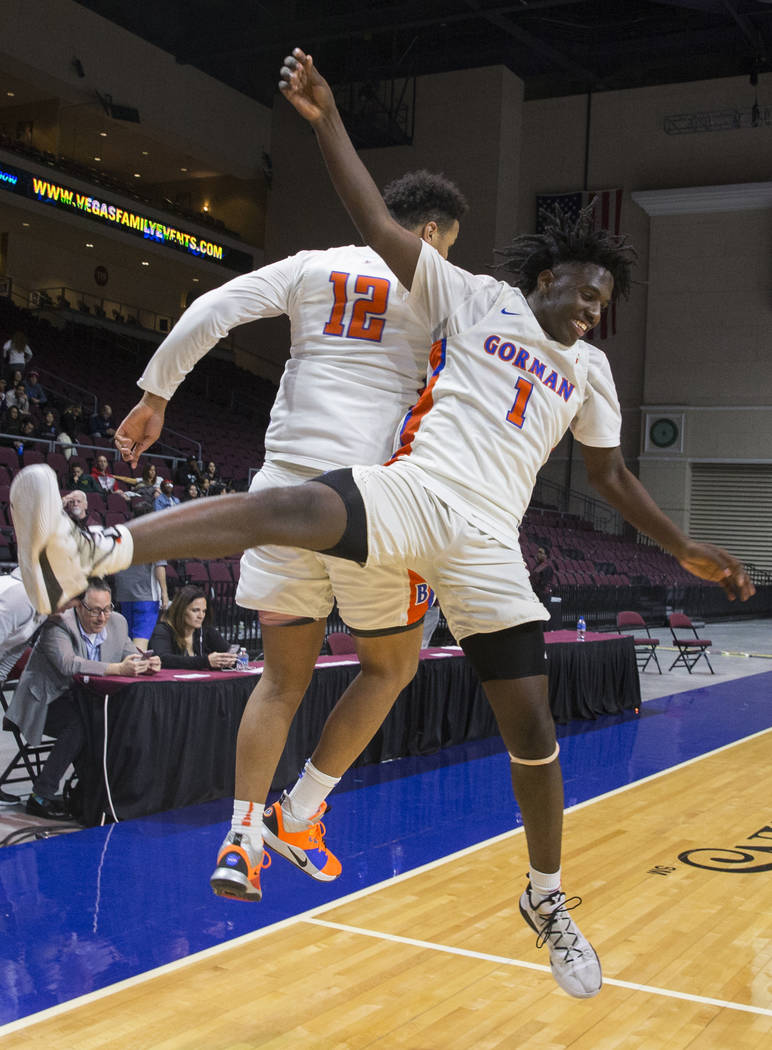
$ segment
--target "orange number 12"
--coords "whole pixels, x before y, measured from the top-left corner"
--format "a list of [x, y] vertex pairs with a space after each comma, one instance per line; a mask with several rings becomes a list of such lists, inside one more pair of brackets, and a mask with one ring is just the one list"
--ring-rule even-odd
[[388, 279], [358, 275], [354, 281], [354, 291], [359, 297], [353, 301], [353, 307], [347, 330], [344, 325], [344, 316], [348, 305], [347, 284], [350, 273], [332, 271], [329, 280], [333, 285], [334, 301], [330, 316], [323, 330], [325, 334], [374, 341], [380, 341], [386, 321], [382, 316], [386, 312], [390, 287]]

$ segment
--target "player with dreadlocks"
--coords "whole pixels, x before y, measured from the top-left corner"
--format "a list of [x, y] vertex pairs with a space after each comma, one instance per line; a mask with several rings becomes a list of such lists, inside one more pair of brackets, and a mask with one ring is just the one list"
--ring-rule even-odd
[[748, 598], [754, 590], [739, 562], [721, 548], [691, 540], [661, 512], [625, 465], [620, 450], [620, 410], [606, 356], [584, 340], [616, 292], [629, 286], [630, 248], [604, 234], [591, 233], [583, 216], [576, 228], [558, 222], [541, 238], [518, 239], [506, 255], [530, 291], [456, 268], [393, 219], [349, 140], [327, 83], [298, 48], [281, 69], [281, 90], [314, 130], [335, 186], [361, 233], [409, 291], [409, 302], [436, 336], [429, 363], [426, 389], [399, 429], [397, 450], [387, 465], [338, 469], [297, 487], [198, 501], [112, 529], [83, 534], [62, 514], [53, 472], [40, 465], [19, 472], [10, 493], [25, 587], [42, 612], [81, 591], [86, 575], [114, 572], [135, 561], [221, 556], [264, 543], [305, 547], [363, 563], [414, 569], [434, 588], [449, 625], [481, 679], [510, 757], [511, 780], [525, 829], [531, 877], [520, 899], [520, 914], [548, 948], [554, 978], [568, 994], [586, 999], [601, 990], [601, 968], [595, 951], [577, 927], [561, 885], [563, 790], [556, 737], [548, 699], [543, 623], [549, 616], [532, 592], [518, 542], [518, 527], [530, 499], [538, 470], [569, 427], [581, 444], [591, 483], [622, 514], [698, 576], [721, 583], [730, 597]]

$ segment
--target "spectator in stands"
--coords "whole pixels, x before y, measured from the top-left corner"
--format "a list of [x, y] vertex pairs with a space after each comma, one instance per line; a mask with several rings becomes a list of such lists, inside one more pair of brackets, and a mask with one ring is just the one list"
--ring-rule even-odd
[[120, 603], [120, 612], [127, 620], [129, 634], [134, 645], [143, 650], [147, 649], [149, 640], [157, 623], [159, 613], [167, 609], [169, 605], [166, 572], [166, 561], [152, 564], [133, 565], [114, 576], [114, 592], [116, 600]]
[[[16, 447], [19, 454], [21, 456], [25, 449], [31, 449], [35, 447], [34, 440], [37, 435], [37, 429], [33, 420], [28, 416], [21, 416], [20, 440]], [[42, 446], [39, 447], [42, 452]]]
[[192, 482], [198, 485], [202, 476], [196, 457], [191, 455], [187, 459], [185, 463], [180, 465], [177, 469], [174, 476], [174, 480], [176, 484], [183, 486], [187, 489]]
[[17, 406], [21, 415], [28, 415], [30, 411], [30, 401], [27, 395], [26, 388], [23, 381], [19, 381], [6, 395], [6, 404], [8, 407]]
[[168, 480], [164, 480], [161, 484], [161, 491], [156, 497], [154, 503], [154, 510], [159, 511], [177, 505], [180, 501], [178, 497], [174, 495], [172, 482]]
[[22, 422], [22, 418], [16, 405], [11, 405], [7, 409], [2, 428], [4, 434], [9, 436], [2, 439], [3, 444], [7, 446], [14, 447], [18, 452], [18, 447], [21, 443], [20, 438]]
[[205, 592], [196, 586], [186, 585], [178, 591], [163, 617], [157, 624], [150, 638], [150, 647], [160, 659], [162, 668], [175, 668], [225, 670], [235, 666], [236, 655], [227, 651], [228, 645], [214, 627], [209, 624], [209, 611]]
[[105, 492], [109, 492], [113, 491], [120, 492], [116, 479], [109, 469], [108, 461], [105, 454], [100, 453], [96, 458], [90, 475]]
[[56, 743], [41, 771], [33, 783], [33, 792], [27, 803], [27, 812], [51, 820], [66, 820], [71, 818], [57, 791], [67, 769], [78, 757], [85, 743], [85, 731], [82, 719], [70, 693], [73, 677], [78, 674], [135, 676], [160, 670], [160, 661], [156, 656], [145, 660], [130, 641], [125, 618], [113, 611], [111, 591], [105, 580], [94, 577], [89, 580], [87, 590], [73, 607], [47, 618], [20, 680], [7, 714], [8, 719], [19, 728], [30, 744], [39, 744], [44, 733], [56, 737]]
[[531, 585], [536, 595], [543, 604], [548, 605], [552, 592], [552, 583], [554, 571], [547, 552], [544, 547], [538, 547], [535, 564], [530, 572], [530, 579]]
[[75, 403], [70, 403], [62, 414], [60, 420], [62, 431], [69, 437], [71, 442], [75, 444], [84, 427], [82, 405]]
[[206, 475], [203, 474], [198, 484], [199, 496], [205, 497], [213, 494], [211, 490], [210, 481]]
[[159, 493], [162, 480], [158, 475], [155, 465], [151, 463], [145, 465], [141, 478], [136, 483], [133, 489], [134, 502], [132, 506], [136, 515], [139, 502], [149, 510], [153, 510], [156, 497]]
[[6, 407], [6, 394], [7, 382], [6, 377], [0, 376], [0, 419], [5, 415]]
[[3, 360], [9, 375], [18, 369], [22, 373], [32, 356], [32, 351], [27, 342], [26, 334], [18, 329], [3, 345]]
[[54, 441], [60, 437], [60, 428], [56, 421], [55, 412], [49, 408], [44, 411], [42, 422], [38, 425], [38, 436]]
[[112, 438], [115, 433], [115, 425], [112, 416], [112, 407], [108, 404], [104, 404], [99, 412], [91, 416], [89, 424], [89, 433], [92, 437], [105, 438]]
[[24, 383], [25, 389], [29, 402], [33, 409], [38, 409], [42, 411], [48, 400], [46, 393], [39, 381], [39, 373], [33, 369], [27, 373]]
[[209, 461], [203, 473], [203, 477], [207, 478], [209, 482], [209, 495], [216, 495], [221, 493], [225, 488], [225, 484], [220, 474], [214, 461]]
[[83, 467], [78, 463], [70, 465], [66, 488], [73, 490], [79, 490], [86, 493], [102, 491], [100, 486], [95, 479], [85, 473]]
[[[37, 613], [29, 601], [18, 570], [14, 569], [10, 574], [0, 576], [0, 684], [11, 676], [11, 672], [29, 644], [32, 637], [45, 618]], [[19, 798], [0, 790], [0, 806], [13, 805], [19, 802]]]
[[62, 506], [73, 521], [84, 528], [94, 525], [99, 526], [103, 523], [97, 515], [89, 511], [88, 500], [86, 492], [80, 489], [75, 489], [62, 497]]
[[182, 498], [183, 503], [200, 497], [200, 492], [198, 486], [195, 482], [190, 482], [187, 486], [184, 494]]

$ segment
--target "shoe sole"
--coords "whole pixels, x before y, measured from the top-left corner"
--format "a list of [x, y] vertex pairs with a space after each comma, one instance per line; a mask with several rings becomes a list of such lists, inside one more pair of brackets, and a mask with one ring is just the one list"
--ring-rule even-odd
[[339, 876], [325, 874], [315, 867], [303, 850], [298, 847], [293, 847], [273, 833], [269, 827], [264, 823], [262, 828], [264, 842], [280, 855], [289, 861], [295, 867], [315, 880], [327, 882], [335, 880]]
[[10, 500], [13, 522], [17, 537], [19, 566], [26, 591], [35, 608], [42, 614], [49, 614], [55, 611], [62, 602], [63, 591], [52, 570], [45, 552], [45, 547], [62, 512], [61, 497], [53, 470], [45, 464], [36, 464], [23, 469], [13, 480], [10, 490]]
[[243, 877], [238, 879], [234, 878], [234, 873], [229, 869], [217, 868], [210, 879], [210, 885], [215, 895], [230, 899], [255, 903], [260, 902], [262, 895], [262, 891], [256, 888]]

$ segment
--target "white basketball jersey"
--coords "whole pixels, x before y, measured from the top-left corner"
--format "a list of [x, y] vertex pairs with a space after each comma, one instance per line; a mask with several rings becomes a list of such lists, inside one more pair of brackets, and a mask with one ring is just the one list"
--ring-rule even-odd
[[598, 447], [614, 447], [620, 444], [621, 415], [610, 368], [603, 352], [581, 340], [569, 347], [551, 340], [539, 325], [521, 291], [487, 276], [475, 276], [443, 260], [436, 251], [422, 249], [409, 300], [436, 337], [430, 356], [427, 385], [421, 397], [403, 420], [393, 461], [421, 472], [421, 482], [472, 523], [509, 546], [516, 545], [518, 525], [530, 500], [538, 472], [569, 426], [580, 443]]
[[169, 399], [192, 366], [233, 327], [258, 318], [287, 314], [291, 322], [291, 355], [286, 364], [265, 437], [266, 459], [326, 470], [356, 463], [369, 464], [385, 462], [392, 450], [394, 433], [407, 407], [414, 403], [424, 382], [431, 339], [428, 328], [407, 305], [406, 293], [378, 255], [367, 247], [347, 246], [321, 251], [306, 251], [235, 279], [195, 300], [158, 349], [138, 382], [141, 388]]

